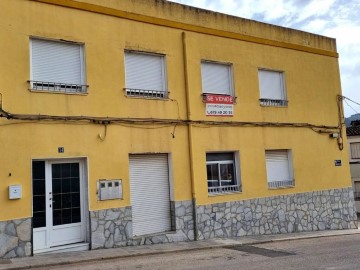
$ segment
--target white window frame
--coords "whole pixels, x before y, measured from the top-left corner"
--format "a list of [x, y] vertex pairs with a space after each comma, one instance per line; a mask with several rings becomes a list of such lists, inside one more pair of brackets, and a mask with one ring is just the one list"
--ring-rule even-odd
[[[168, 88], [167, 75], [166, 55], [162, 54], [153, 53], [140, 51], [126, 50], [125, 50], [124, 54], [125, 76], [125, 87], [124, 89], [127, 97], [153, 98], [156, 99], [167, 99], [169, 94]], [[132, 88], [128, 87], [127, 76], [126, 60], [127, 54], [134, 54], [151, 56], [160, 58], [162, 63], [161, 72], [162, 89], [142, 89]]]
[[[283, 71], [266, 69], [262, 68], [258, 68], [258, 76], [259, 88], [260, 98], [259, 100], [261, 105], [264, 106], [287, 107], [288, 106], [287, 93], [286, 89], [285, 76], [285, 72]], [[265, 93], [263, 92], [269, 92], [266, 87], [263, 86], [262, 79], [262, 73], [266, 73], [279, 76], [279, 80], [280, 88], [282, 89], [279, 89], [280, 93], [279, 92], [280, 97], [276, 98], [267, 97]], [[275, 95], [275, 92], [271, 94]]]
[[[266, 171], [268, 187], [270, 189], [294, 187], [295, 185], [293, 168], [293, 164], [292, 151], [288, 149], [278, 149], [274, 150], [265, 150]], [[273, 179], [269, 179], [269, 167], [271, 166], [268, 164], [274, 160], [271, 156], [276, 155], [282, 155], [287, 157], [287, 163], [288, 175], [289, 175], [288, 179], [278, 179], [280, 180]]]
[[[84, 43], [73, 42], [60, 40], [49, 39], [37, 37], [30, 37], [29, 47], [30, 53], [30, 80], [28, 81], [31, 91], [40, 92], [54, 93], [77, 94], [86, 94], [88, 86], [86, 83], [86, 73], [85, 52]], [[48, 82], [40, 81], [34, 78], [33, 69], [33, 42], [36, 41], [42, 41], [52, 43], [66, 44], [68, 45], [79, 46], [80, 75], [80, 83], [77, 84], [64, 82]]]
[[[231, 63], [219, 62], [207, 60], [201, 60], [201, 73], [202, 91], [203, 95], [209, 94], [220, 95], [234, 96], [234, 89], [233, 68], [233, 64]], [[216, 65], [224, 67], [226, 67], [228, 72], [227, 73], [228, 83], [230, 88], [226, 91], [227, 93], [218, 92], [216, 89], [205, 89], [207, 83], [205, 82], [204, 65]]]
[[354, 143], [350, 143], [350, 147], [351, 159], [360, 159], [360, 142], [352, 142]]
[[[206, 172], [207, 170], [207, 166], [217, 164], [218, 166], [218, 172], [219, 178], [221, 177], [220, 166], [221, 165], [228, 164], [232, 164], [233, 166], [234, 176], [233, 175], [235, 184], [233, 185], [222, 185], [222, 181], [224, 183], [231, 181], [232, 180], [221, 180], [223, 179], [215, 180], [211, 180], [207, 179], [208, 189], [208, 194], [210, 195], [214, 195], [228, 193], [241, 192], [242, 190], [240, 174], [240, 168], [239, 164], [240, 164], [239, 152], [207, 152], [206, 155]], [[220, 154], [218, 155], [225, 154], [232, 154], [233, 158], [232, 160], [221, 160], [221, 159], [213, 161], [208, 161], [207, 158], [207, 154], [211, 154], [213, 155]], [[219, 185], [210, 187], [208, 182], [219, 182]]]

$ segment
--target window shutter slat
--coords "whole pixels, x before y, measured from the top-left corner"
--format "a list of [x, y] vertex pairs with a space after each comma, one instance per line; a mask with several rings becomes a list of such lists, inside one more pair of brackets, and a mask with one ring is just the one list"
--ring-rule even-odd
[[360, 143], [351, 143], [350, 146], [351, 154], [351, 158], [354, 159], [359, 159], [360, 157]]
[[135, 89], [145, 90], [166, 91], [165, 87], [164, 64], [164, 57], [157, 55], [152, 55], [140, 53], [126, 52], [125, 55], [126, 82], [126, 88]]
[[231, 68], [229, 65], [216, 63], [206, 62], [201, 62], [202, 84], [202, 89], [203, 93], [219, 94], [228, 95], [232, 95], [231, 74]]
[[267, 176], [268, 182], [281, 181], [292, 180], [292, 179], [289, 166], [288, 151], [268, 151], [266, 154], [266, 162]]
[[32, 59], [32, 80], [35, 81], [49, 82], [69, 84], [75, 84], [79, 85], [84, 84], [82, 73], [82, 67], [81, 46], [77, 44], [70, 44], [58, 42], [33, 39], [31, 41]]
[[259, 73], [260, 99], [265, 99], [284, 100], [285, 98], [283, 83], [283, 75], [281, 72], [265, 70], [259, 70], [258, 75]]

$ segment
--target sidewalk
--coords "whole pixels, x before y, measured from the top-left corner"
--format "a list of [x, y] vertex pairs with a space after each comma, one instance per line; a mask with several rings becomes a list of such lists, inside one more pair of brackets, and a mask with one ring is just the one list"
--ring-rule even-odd
[[165, 244], [141, 246], [88, 251], [78, 252], [72, 252], [52, 254], [38, 255], [31, 257], [8, 259], [0, 259], [0, 270], [11, 269], [27, 269], [41, 267], [47, 267], [73, 264], [78, 263], [131, 257], [138, 256], [144, 256], [180, 252], [184, 252], [196, 250], [201, 250], [227, 247], [237, 245], [251, 245], [271, 242], [303, 239], [347, 235], [360, 234], [360, 229], [353, 230], [324, 231], [316, 232], [309, 232], [285, 234], [273, 235], [266, 235], [243, 237], [232, 239], [216, 239], [192, 242], [185, 242]]

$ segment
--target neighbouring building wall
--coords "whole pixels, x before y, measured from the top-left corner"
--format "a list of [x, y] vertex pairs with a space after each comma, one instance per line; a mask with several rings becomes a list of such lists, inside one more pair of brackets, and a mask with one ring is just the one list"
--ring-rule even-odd
[[360, 213], [360, 136], [348, 136], [349, 149], [350, 163], [350, 173], [351, 175], [355, 198], [355, 205], [358, 213]]
[[351, 163], [350, 166], [350, 170], [352, 178], [355, 201], [355, 204], [357, 212], [360, 213], [360, 163]]

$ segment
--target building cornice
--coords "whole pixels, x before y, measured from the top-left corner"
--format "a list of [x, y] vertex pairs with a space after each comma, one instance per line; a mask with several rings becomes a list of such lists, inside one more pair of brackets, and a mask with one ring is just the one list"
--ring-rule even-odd
[[300, 51], [310, 53], [326, 56], [338, 58], [338, 52], [326, 50], [292, 43], [269, 39], [228, 31], [180, 22], [168, 19], [139, 14], [104, 6], [71, 0], [28, 0], [30, 1], [37, 2], [59, 6], [89, 12], [125, 19], [145, 23], [166, 27], [192, 32], [238, 40], [253, 43]]

